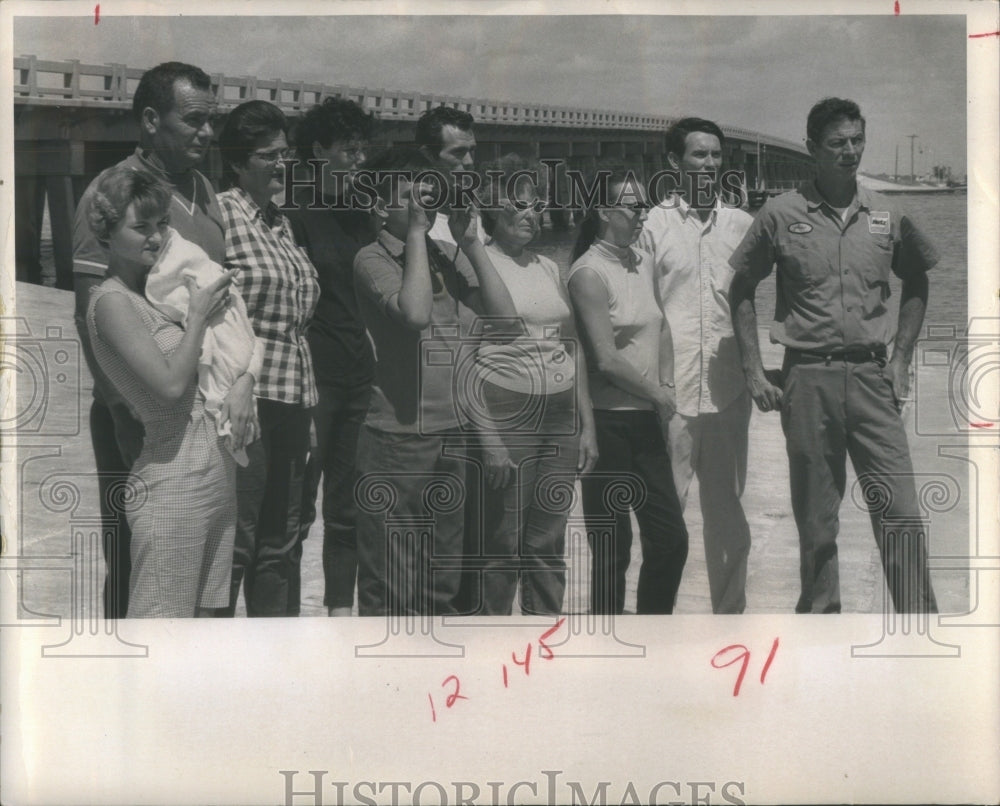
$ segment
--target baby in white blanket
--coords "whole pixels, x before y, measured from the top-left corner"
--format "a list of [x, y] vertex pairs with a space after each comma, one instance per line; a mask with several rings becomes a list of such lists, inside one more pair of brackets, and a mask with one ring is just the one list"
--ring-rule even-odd
[[[230, 287], [230, 304], [209, 323], [203, 342], [198, 367], [198, 387], [205, 400], [205, 408], [215, 420], [218, 434], [226, 437], [226, 446], [241, 466], [246, 466], [248, 460], [245, 449], [234, 450], [230, 421], [220, 422], [222, 403], [236, 380], [247, 371], [256, 379], [260, 374], [263, 358], [263, 350], [251, 327], [243, 298], [235, 287]], [[190, 296], [185, 277], [191, 277], [199, 289], [219, 278], [224, 271], [199, 246], [183, 238], [173, 228], [168, 228], [168, 235], [147, 277], [145, 293], [149, 302], [172, 320], [185, 326]], [[251, 440], [258, 430], [255, 421], [252, 426]]]

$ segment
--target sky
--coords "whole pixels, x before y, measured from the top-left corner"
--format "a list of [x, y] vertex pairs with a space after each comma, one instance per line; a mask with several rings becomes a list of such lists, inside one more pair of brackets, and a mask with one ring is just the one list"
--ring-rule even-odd
[[963, 16], [682, 16], [339, 16], [269, 17], [115, 16], [115, 4], [104, 2], [99, 25], [92, 17], [15, 17], [14, 54], [99, 64], [115, 61], [142, 68], [172, 59], [194, 63], [209, 72], [409, 91], [446, 93], [470, 97], [676, 116], [695, 115], [804, 143], [806, 114], [815, 101], [830, 94], [858, 101], [868, 123], [868, 144], [861, 170], [870, 173], [892, 173], [898, 145], [900, 174], [909, 173], [910, 134], [916, 134], [916, 172], [925, 174], [934, 164], [950, 165], [957, 177], [966, 174], [966, 24]]

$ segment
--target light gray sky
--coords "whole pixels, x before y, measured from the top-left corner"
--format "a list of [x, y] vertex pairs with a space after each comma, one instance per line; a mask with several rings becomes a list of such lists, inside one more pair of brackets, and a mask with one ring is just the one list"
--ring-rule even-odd
[[86, 63], [120, 62], [143, 68], [172, 58], [196, 64], [210, 72], [461, 95], [471, 97], [675, 115], [693, 114], [762, 131], [797, 142], [804, 141], [805, 117], [814, 101], [831, 94], [855, 99], [867, 118], [869, 141], [862, 169], [870, 173], [893, 172], [895, 146], [899, 145], [900, 173], [909, 173], [909, 134], [918, 134], [916, 170], [924, 173], [934, 164], [949, 164], [957, 176], [966, 174], [966, 29], [964, 16], [679, 17], [635, 16], [416, 17], [412, 16], [259, 17], [113, 17], [105, 12], [97, 26], [93, 17], [16, 17], [14, 27], [14, 53], [55, 60], [76, 58]]

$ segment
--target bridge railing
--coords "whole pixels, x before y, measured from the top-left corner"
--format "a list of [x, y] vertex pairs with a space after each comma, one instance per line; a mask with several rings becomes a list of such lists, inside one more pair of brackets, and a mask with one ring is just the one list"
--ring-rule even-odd
[[[258, 78], [252, 76], [234, 77], [218, 73], [211, 76], [218, 103], [223, 110], [253, 99], [268, 100], [291, 114], [300, 113], [329, 96], [348, 98], [385, 120], [415, 120], [428, 109], [443, 104], [468, 112], [480, 122], [501, 124], [664, 131], [670, 123], [669, 117], [615, 111], [478, 99], [447, 95]], [[117, 64], [96, 65], [82, 64], [79, 60], [45, 61], [32, 55], [14, 58], [14, 103], [61, 105], [90, 106], [127, 109], [144, 70]]]
[[[440, 94], [354, 87], [344, 85], [231, 76], [218, 73], [210, 75], [220, 108], [226, 110], [247, 100], [258, 99], [273, 102], [288, 114], [297, 115], [329, 96], [351, 99], [383, 120], [413, 121], [430, 108], [443, 104], [468, 112], [479, 122], [508, 125], [664, 132], [673, 120], [667, 116], [470, 98]], [[14, 58], [14, 103], [130, 109], [132, 96], [144, 70], [116, 63], [101, 65], [83, 64], [78, 60], [48, 61], [30, 55]], [[735, 126], [722, 126], [725, 134], [742, 139], [804, 152], [801, 144]]]

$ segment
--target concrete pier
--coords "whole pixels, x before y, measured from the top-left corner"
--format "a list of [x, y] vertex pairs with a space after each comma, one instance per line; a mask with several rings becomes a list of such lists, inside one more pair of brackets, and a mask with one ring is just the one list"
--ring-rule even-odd
[[[73, 293], [17, 282], [16, 311], [6, 304], [3, 322], [5, 349], [4, 371], [16, 373], [18, 385], [18, 458], [2, 467], [10, 498], [6, 503], [18, 516], [4, 519], [5, 569], [17, 569], [19, 618], [66, 617], [75, 603], [98, 612], [104, 568], [99, 541], [74, 540], [74, 535], [93, 527], [99, 516], [88, 420], [92, 383], [80, 351], [73, 320]], [[778, 415], [754, 412], [750, 432], [750, 466], [744, 502], [752, 533], [748, 586], [748, 613], [792, 613], [799, 593], [798, 538], [790, 507], [787, 458]], [[977, 492], [968, 460], [962, 458], [964, 439], [915, 435], [912, 419], [908, 424], [916, 473], [937, 483], [954, 502], [944, 499], [929, 519], [931, 557], [963, 557], [969, 555], [969, 504], [975, 505]], [[849, 470], [838, 539], [844, 612], [878, 613], [883, 607], [882, 573], [868, 515], [851, 498], [855, 475]], [[677, 603], [678, 614], [711, 613], [703, 550], [698, 487], [694, 481], [684, 516], [691, 536], [690, 551]], [[304, 548], [302, 615], [323, 616], [322, 523], [316, 523]], [[932, 577], [942, 613], [963, 613], [969, 609], [969, 572], [953, 561], [951, 570], [935, 570]], [[589, 550], [583, 537], [568, 541], [568, 563], [575, 569], [565, 603], [567, 612], [587, 612]], [[920, 387], [919, 405], [934, 406], [942, 417], [948, 406], [946, 390]], [[641, 557], [637, 529], [625, 609], [634, 612], [636, 579]], [[760, 332], [767, 368], [780, 365], [780, 351]], [[73, 588], [81, 567], [87, 570], [88, 581]], [[5, 440], [9, 438], [10, 419], [3, 422]]]

